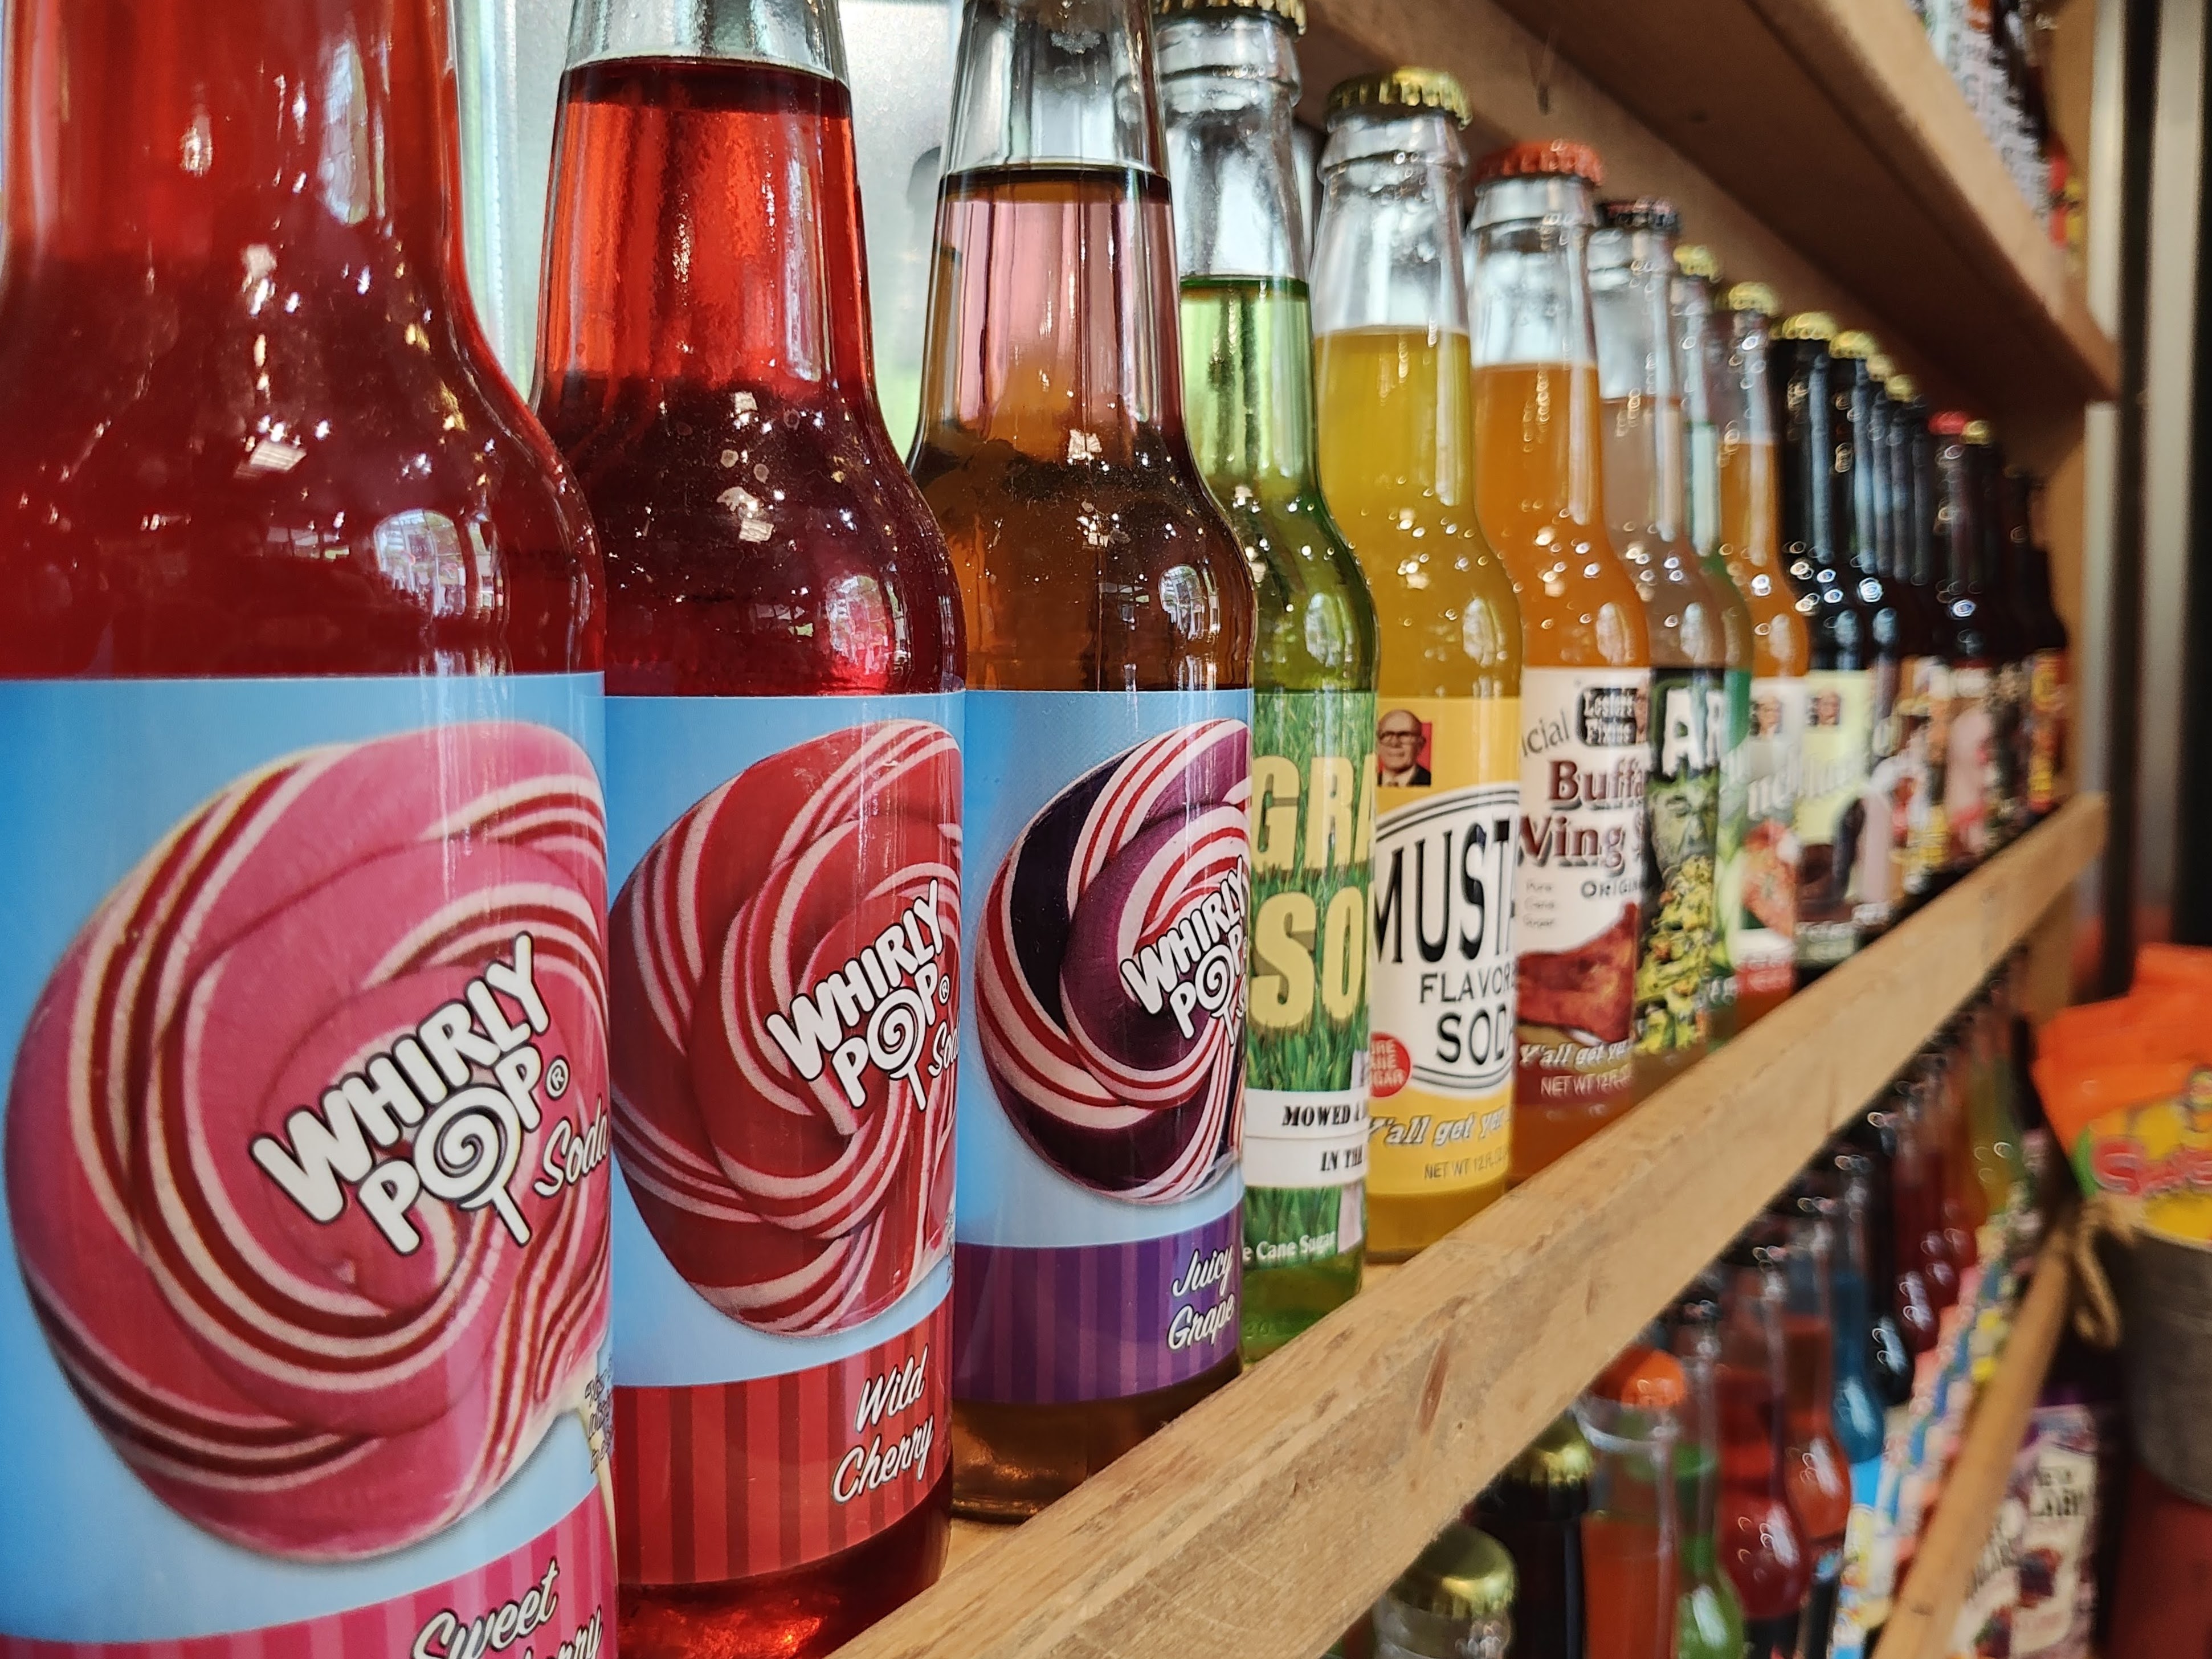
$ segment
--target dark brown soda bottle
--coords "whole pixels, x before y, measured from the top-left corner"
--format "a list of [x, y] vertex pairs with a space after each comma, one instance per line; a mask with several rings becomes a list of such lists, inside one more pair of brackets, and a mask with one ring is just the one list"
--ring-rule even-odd
[[2051, 553], [2038, 531], [2040, 481], [2021, 469], [2008, 467], [2005, 473], [2008, 587], [2027, 654], [2027, 683], [2021, 746], [2021, 767], [2027, 815], [2031, 823], [2051, 814], [2065, 799], [2067, 743], [2071, 691], [2070, 635], [2053, 601]]
[[1984, 527], [1988, 507], [1981, 479], [1989, 443], [1987, 425], [1958, 411], [1941, 411], [1930, 417], [1938, 477], [1936, 535], [1945, 569], [1938, 596], [1951, 624], [1948, 642], [1951, 689], [1948, 718], [1941, 721], [1946, 753], [1943, 790], [1946, 881], [1966, 875], [1998, 845], [2000, 738], [2003, 716], [1999, 678], [2008, 637], [1984, 579]]
[[950, 1214], [957, 991], [960, 617], [945, 546], [884, 427], [872, 385], [851, 115], [835, 8], [812, 0], [706, 0], [677, 13], [629, 0], [585, 0], [563, 87], [538, 376], [540, 408], [590, 500], [610, 564], [609, 766], [616, 897], [611, 960], [618, 1267], [626, 1299], [614, 1350], [621, 1649], [636, 1659], [799, 1659], [830, 1651], [936, 1579], [950, 1535]]
[[955, 1506], [967, 1514], [1017, 1519], [1045, 1505], [1235, 1376], [1241, 1231], [1235, 1127], [1240, 1106], [1249, 852], [1246, 818], [1255, 599], [1249, 566], [1197, 469], [1182, 424], [1175, 241], [1143, 0], [969, 0], [963, 18], [913, 470], [951, 544], [969, 635], [968, 953], [974, 976], [961, 1088], [953, 1365]]

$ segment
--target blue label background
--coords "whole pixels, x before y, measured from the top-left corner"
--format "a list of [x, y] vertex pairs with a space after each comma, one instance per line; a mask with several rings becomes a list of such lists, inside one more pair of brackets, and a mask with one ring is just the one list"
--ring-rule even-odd
[[[601, 677], [582, 674], [514, 677], [0, 682], [0, 1054], [10, 1079], [23, 1028], [46, 978], [86, 918], [154, 843], [183, 817], [241, 775], [298, 750], [441, 725], [488, 720], [529, 720], [558, 730], [582, 746], [604, 776]], [[52, 1640], [147, 1641], [244, 1630], [322, 1615], [408, 1594], [522, 1547], [574, 1508], [596, 1486], [588, 1449], [575, 1413], [564, 1413], [507, 1486], [460, 1522], [416, 1547], [355, 1564], [302, 1564], [257, 1554], [204, 1532], [154, 1498], [96, 1431], [53, 1359], [15, 1263], [4, 1182], [0, 1184], [0, 1632]]]
[[1017, 836], [1050, 800], [1081, 775], [1156, 734], [1212, 719], [1253, 720], [1253, 694], [1239, 691], [1066, 692], [975, 690], [968, 692], [963, 924], [963, 969], [968, 972], [959, 1063], [956, 1238], [960, 1244], [1035, 1248], [1130, 1243], [1191, 1231], [1235, 1209], [1243, 1192], [1238, 1170], [1189, 1198], [1169, 1203], [1135, 1203], [1094, 1193], [1054, 1169], [1030, 1148], [1000, 1107], [981, 1052], [972, 976], [984, 897]]
[[[962, 738], [962, 693], [930, 696], [790, 697], [611, 697], [607, 702], [611, 903], [629, 875], [669, 826], [708, 793], [762, 758], [835, 732], [895, 719], [929, 720]], [[613, 1352], [617, 1382], [622, 1386], [682, 1386], [777, 1376], [812, 1369], [864, 1352], [921, 1323], [948, 1296], [952, 1278], [950, 1255], [884, 1313], [847, 1331], [814, 1338], [787, 1337], [752, 1330], [708, 1304], [671, 1266], [641, 1217], [625, 1180], [617, 1173], [612, 1193], [614, 1274]], [[963, 859], [963, 904], [975, 874]]]

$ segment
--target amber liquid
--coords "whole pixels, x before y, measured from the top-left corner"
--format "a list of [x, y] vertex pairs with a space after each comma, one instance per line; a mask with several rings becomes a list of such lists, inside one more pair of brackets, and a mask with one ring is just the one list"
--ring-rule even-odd
[[[1594, 364], [1486, 365], [1474, 369], [1474, 465], [1478, 520], [1486, 539], [1511, 575], [1522, 617], [1524, 666], [1649, 668], [1651, 651], [1643, 605], [1632, 575], [1613, 553], [1602, 519], [1601, 482], [1601, 405]], [[1632, 1069], [1624, 1066], [1620, 1088], [1565, 1109], [1535, 1105], [1532, 1088], [1517, 1089], [1511, 1177], [1517, 1182], [1556, 1161], [1633, 1105]]]
[[602, 589], [582, 505], [546, 439], [497, 370], [467, 299], [456, 235], [458, 169], [447, 10], [433, 0], [31, 0], [14, 10], [8, 267], [0, 323], [0, 675], [110, 678], [457, 674], [591, 672], [600, 667]]
[[[1722, 556], [1753, 618], [1753, 676], [1758, 678], [1802, 678], [1810, 665], [1810, 635], [1786, 572], [1781, 550], [1779, 455], [1773, 441], [1753, 441], [1731, 434], [1723, 436], [1719, 455]], [[1789, 991], [1756, 993], [1746, 988], [1738, 996], [1736, 1023], [1739, 1030], [1747, 1027], [1786, 999]]]
[[[922, 423], [912, 468], [951, 547], [967, 626], [969, 684], [978, 688], [1050, 690], [1215, 690], [1248, 686], [1255, 623], [1253, 581], [1240, 546], [1208, 495], [1188, 447], [1182, 420], [1174, 247], [1165, 180], [1139, 167], [1022, 164], [953, 173], [941, 188]], [[1237, 1374], [1234, 1357], [1187, 1382], [1144, 1395], [1060, 1405], [955, 1401], [953, 1444], [956, 1510], [987, 1519], [1020, 1519], [1070, 1490]]]
[[[958, 687], [960, 636], [950, 567], [927, 512], [883, 428], [870, 381], [848, 94], [835, 80], [790, 69], [712, 60], [598, 61], [571, 71], [565, 83], [545, 306], [541, 413], [584, 484], [610, 568], [608, 689], [616, 695], [809, 695], [933, 692]], [[747, 1579], [685, 1585], [620, 1584], [618, 1644], [629, 1659], [805, 1659], [830, 1651], [936, 1580], [949, 1537], [950, 1470], [915, 1509], [873, 1537], [829, 1558]], [[744, 1470], [715, 1479], [740, 1487]]]

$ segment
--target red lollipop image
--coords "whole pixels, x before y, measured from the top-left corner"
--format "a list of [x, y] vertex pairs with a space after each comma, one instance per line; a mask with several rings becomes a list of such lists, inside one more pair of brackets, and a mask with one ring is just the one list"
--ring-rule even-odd
[[762, 760], [693, 805], [650, 849], [618, 896], [613, 913], [613, 1065], [617, 1158], [641, 1216], [672, 1266], [709, 1303], [748, 1326], [784, 1334], [819, 1334], [852, 1327], [885, 1310], [949, 1251], [959, 931], [959, 751], [950, 733], [925, 721], [897, 720], [837, 732]]

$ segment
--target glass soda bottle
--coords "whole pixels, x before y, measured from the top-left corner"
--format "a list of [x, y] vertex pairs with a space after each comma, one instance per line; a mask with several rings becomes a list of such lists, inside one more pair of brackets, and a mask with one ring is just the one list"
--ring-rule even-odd
[[1873, 337], [1859, 331], [1844, 331], [1832, 343], [1837, 397], [1846, 423], [1851, 499], [1848, 580], [1869, 629], [1875, 675], [1869, 774], [1862, 795], [1863, 823], [1856, 862], [1849, 874], [1853, 921], [1862, 943], [1878, 936], [1892, 924], [1899, 896], [1906, 802], [1897, 749], [1896, 708], [1908, 644], [1902, 606], [1889, 581], [1894, 524], [1889, 504], [1889, 404], [1875, 365], [1879, 361]]
[[1721, 1428], [1720, 1557], [1739, 1595], [1746, 1618], [1747, 1659], [1794, 1659], [1802, 1618], [1812, 1586], [1815, 1563], [1813, 1544], [1794, 1507], [1788, 1443], [1786, 1365], [1782, 1321], [1786, 1294], [1781, 1252], [1766, 1244], [1732, 1251], [1723, 1305], [1720, 1362], [1717, 1380]]
[[1669, 1320], [1668, 1343], [1684, 1376], [1681, 1437], [1676, 1457], [1681, 1539], [1674, 1659], [1741, 1659], [1746, 1638], [1742, 1608], [1732, 1583], [1720, 1567], [1717, 1534], [1720, 1480], [1720, 1426], [1717, 1374], [1719, 1359], [1718, 1303], [1700, 1291], [1677, 1306]]
[[1866, 1158], [1853, 1152], [1837, 1156], [1827, 1172], [1832, 1178], [1836, 1198], [1798, 1200], [1826, 1205], [1834, 1244], [1830, 1260], [1834, 1366], [1832, 1420], [1837, 1444], [1849, 1467], [1850, 1504], [1844, 1539], [1838, 1605], [1830, 1635], [1830, 1652], [1839, 1659], [1863, 1659], [1868, 1632], [1879, 1620], [1891, 1589], [1881, 1578], [1884, 1529], [1880, 1517], [1886, 1419], [1875, 1364], [1875, 1336], [1881, 1316], [1874, 1302]]
[[599, 780], [605, 586], [583, 503], [550, 442], [495, 365], [462, 272], [451, 19], [437, 0], [31, 0], [11, 13], [5, 283], [1, 284], [0, 750], [11, 796], [0, 885], [11, 928], [0, 1032], [9, 1456], [0, 1475], [8, 1648], [26, 1652], [311, 1651], [339, 1658], [462, 1646], [510, 1595], [534, 1610], [540, 1650], [612, 1644], [616, 1596], [605, 1480], [609, 1295], [605, 831]]
[[577, 9], [559, 117], [538, 380], [539, 408], [589, 499], [608, 562], [614, 1126], [623, 1305], [614, 1350], [622, 1647], [635, 1656], [824, 1654], [936, 1579], [949, 1536], [951, 1163], [959, 981], [961, 626], [946, 548], [886, 432], [873, 392], [850, 109], [836, 9], [800, 0], [714, 0], [676, 12], [641, 0], [586, 0]]
[[[1912, 1380], [1912, 1356], [1902, 1330], [1905, 1314], [1901, 1260], [1898, 1252], [1893, 1199], [1893, 1176], [1900, 1110], [1894, 1091], [1855, 1118], [1833, 1159], [1847, 1212], [1855, 1209], [1863, 1218], [1869, 1317], [1868, 1372], [1884, 1413], [1909, 1402]], [[1924, 1284], [1918, 1292], [1924, 1304]]]
[[1795, 817], [1801, 854], [1796, 947], [1799, 983], [1806, 982], [1849, 957], [1858, 945], [1852, 880], [1867, 835], [1865, 796], [1875, 696], [1877, 647], [1870, 615], [1856, 598], [1858, 573], [1851, 562], [1855, 532], [1849, 375], [1830, 350], [1838, 330], [1826, 313], [1793, 314], [1776, 330], [1783, 362], [1783, 513], [1788, 566], [1811, 640], [1800, 793]]
[[1235, 1375], [1242, 1248], [1237, 1145], [1243, 1066], [1254, 584], [1243, 550], [1204, 486], [1183, 428], [1172, 223], [1143, 0], [972, 0], [964, 11], [938, 228], [915, 475], [951, 544], [969, 641], [967, 860], [979, 897], [964, 912], [972, 992], [959, 1118], [953, 1373], [955, 1504], [982, 1516], [1032, 1513]]
[[1571, 1413], [1556, 1421], [1505, 1468], [1471, 1507], [1481, 1527], [1504, 1545], [1516, 1565], [1517, 1593], [1512, 1651], [1516, 1659], [1585, 1659], [1587, 1603], [1582, 1521], [1589, 1506], [1595, 1465], [1591, 1449]]
[[1691, 542], [1720, 607], [1726, 666], [1723, 676], [1725, 723], [1720, 739], [1719, 797], [1715, 890], [1716, 919], [1706, 979], [1713, 1044], [1723, 1043], [1740, 1029], [1741, 980], [1729, 920], [1741, 912], [1747, 879], [1752, 688], [1756, 657], [1757, 623], [1724, 558], [1721, 519], [1720, 447], [1728, 347], [1716, 310], [1717, 261], [1708, 248], [1690, 245], [1677, 247], [1670, 296], [1687, 440], [1686, 495]]
[[1594, 1459], [1590, 1504], [1581, 1522], [1587, 1589], [1588, 1659], [1673, 1659], [1678, 1613], [1680, 1534], [1675, 1468], [1684, 1384], [1680, 1367], [1661, 1352], [1649, 1356], [1638, 1367], [1635, 1399], [1628, 1402], [1588, 1393], [1577, 1402], [1576, 1414]]
[[1477, 529], [1470, 478], [1469, 374], [1457, 215], [1464, 95], [1448, 76], [1403, 70], [1350, 81], [1332, 91], [1316, 268], [1322, 483], [1364, 568], [1380, 619], [1379, 793], [1375, 803], [1370, 1169], [1370, 1251], [1394, 1259], [1425, 1246], [1501, 1195], [1515, 1136], [1513, 871], [1519, 801], [1517, 738], [1522, 632], [1510, 579]]
[[1456, 1522], [1445, 1528], [1374, 1605], [1371, 1620], [1375, 1659], [1505, 1659], [1514, 1650], [1516, 1575], [1512, 1559], [1498, 1540], [1476, 1528]]
[[1826, 1659], [1838, 1602], [1843, 1559], [1853, 1498], [1850, 1463], [1834, 1431], [1836, 1309], [1833, 1297], [1832, 1203], [1816, 1196], [1800, 1200], [1777, 1219], [1774, 1239], [1779, 1244], [1785, 1287], [1782, 1316], [1786, 1382], [1786, 1450], [1790, 1498], [1813, 1555], [1813, 1582], [1799, 1638], [1798, 1659]]
[[1992, 795], [1996, 761], [1995, 677], [2001, 640], [1992, 628], [1989, 599], [1981, 582], [1980, 545], [1983, 512], [1977, 447], [1967, 441], [1968, 428], [1981, 425], [1958, 410], [1945, 410], [1930, 416], [1939, 483], [1935, 526], [1943, 574], [1938, 598], [1950, 623], [1948, 642], [1952, 696], [1945, 727], [1946, 748], [1943, 787], [1945, 848], [1942, 878], [1946, 884], [1969, 872], [1992, 848]]
[[1291, 132], [1300, 84], [1293, 45], [1297, 15], [1271, 0], [1188, 10], [1175, 0], [1155, 26], [1180, 258], [1184, 386], [1194, 447], [1206, 479], [1242, 542], [1257, 586], [1252, 811], [1253, 912], [1245, 1077], [1243, 1346], [1248, 1361], [1269, 1352], [1356, 1292], [1361, 1278], [1367, 1147], [1368, 882], [1371, 860], [1377, 627], [1366, 580], [1323, 501], [1317, 469], [1305, 246]]
[[1790, 995], [1796, 982], [1796, 939], [1801, 857], [1796, 824], [1808, 706], [1806, 675], [1811, 661], [1810, 633], [1782, 555], [1778, 386], [1771, 369], [1771, 319], [1778, 302], [1765, 284], [1741, 282], [1723, 295], [1725, 360], [1716, 386], [1721, 556], [1753, 617], [1753, 662], [1744, 768], [1747, 820], [1741, 890], [1728, 898], [1723, 924], [1738, 976], [1737, 1024], [1747, 1027]]
[[1888, 504], [1892, 528], [1886, 581], [1899, 613], [1899, 659], [1891, 730], [1886, 738], [1902, 822], [1898, 900], [1900, 909], [1911, 908], [1932, 894], [1941, 867], [1944, 720], [1950, 695], [1946, 647], [1948, 621], [1936, 594], [1932, 453], [1927, 412], [1911, 376], [1896, 373], [1884, 383], [1888, 406]]
[[1992, 729], [1990, 787], [1991, 851], [2008, 844], [2027, 828], [2023, 728], [2027, 716], [2029, 659], [2032, 653], [2020, 620], [2009, 577], [2003, 452], [1988, 422], [1976, 420], [1965, 431], [1972, 473], [1978, 487], [1978, 580], [1984, 594], [1993, 659], [1990, 699]]
[[1679, 217], [1666, 202], [1606, 202], [1589, 245], [1589, 278], [1601, 402], [1601, 494], [1615, 550], [1635, 580], [1644, 610], [1653, 665], [1645, 799], [1645, 871], [1636, 985], [1635, 1037], [1639, 1091], [1648, 1093], [1706, 1050], [1711, 1034], [1711, 961], [1716, 939], [1721, 751], [1727, 736], [1725, 626], [1720, 599], [1690, 540], [1685, 493], [1686, 431], [1670, 301]]
[[2008, 527], [2012, 593], [2027, 657], [2024, 788], [2028, 819], [2039, 821], [2063, 803], [2071, 691], [2070, 634], [2054, 605], [2050, 551], [2039, 530], [2041, 485], [2033, 474], [2008, 467], [2005, 477], [2009, 504]]
[[1510, 574], [1520, 602], [1525, 656], [1522, 695], [1522, 845], [1516, 896], [1519, 1006], [1515, 1179], [1526, 1179], [1586, 1139], [1633, 1104], [1635, 1007], [1644, 873], [1644, 787], [1650, 727], [1650, 639], [1634, 579], [1612, 550], [1601, 491], [1601, 409], [1589, 301], [1588, 255], [1599, 157], [1584, 145], [1544, 140], [1499, 150], [1480, 162], [1468, 258], [1474, 376], [1474, 474], [1480, 530]]

